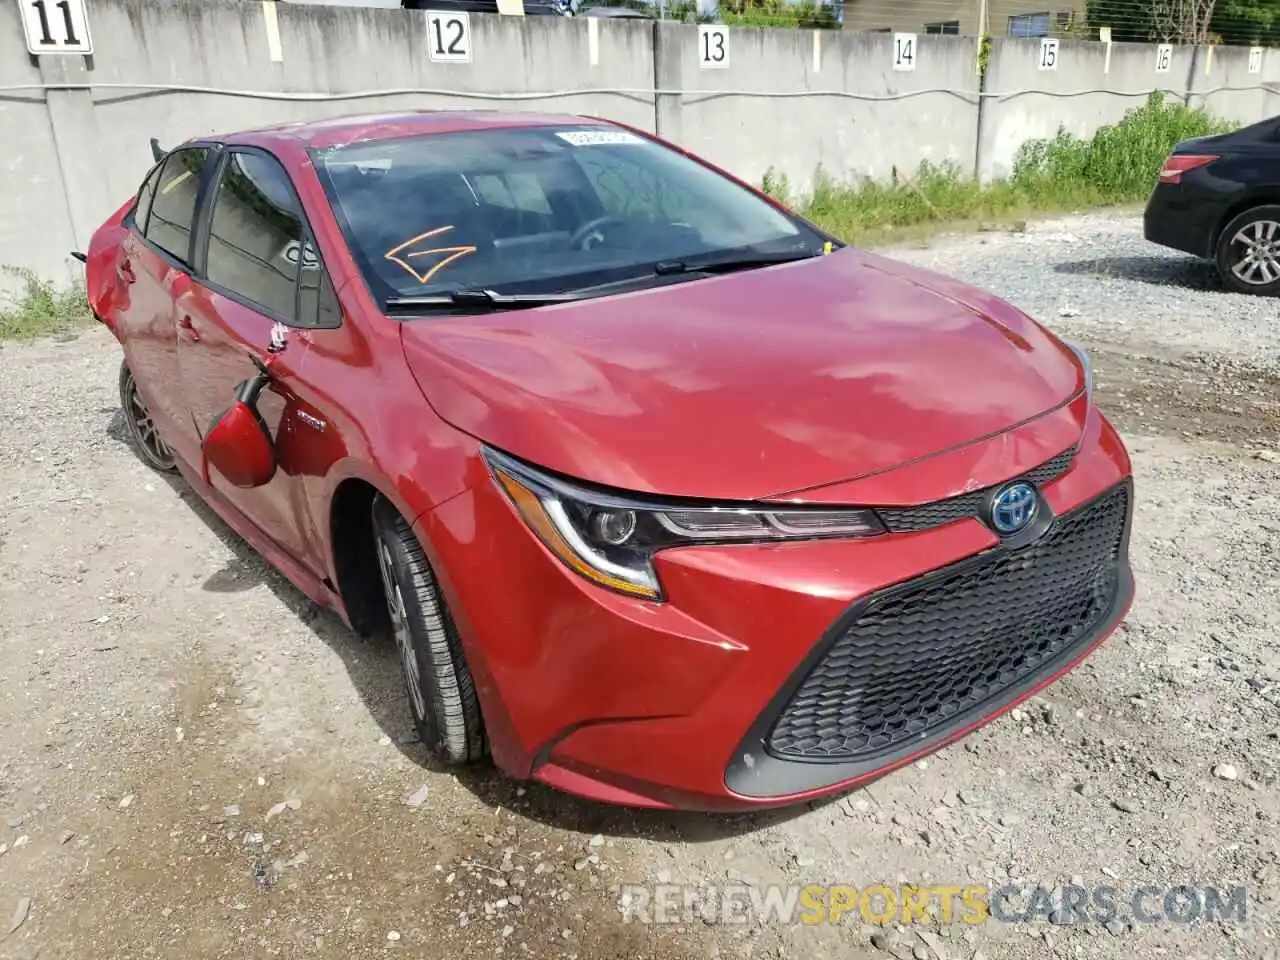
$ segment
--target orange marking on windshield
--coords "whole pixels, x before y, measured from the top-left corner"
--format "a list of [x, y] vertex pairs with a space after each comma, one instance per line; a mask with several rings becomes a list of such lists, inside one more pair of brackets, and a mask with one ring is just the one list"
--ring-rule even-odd
[[[452, 225], [446, 225], [425, 232], [415, 236], [391, 249], [384, 254], [385, 259], [397, 264], [420, 283], [427, 284], [433, 276], [445, 267], [463, 257], [476, 252], [477, 246], [463, 245], [414, 250], [410, 249], [424, 241], [455, 229]], [[423, 257], [433, 255], [444, 255], [442, 259], [423, 274], [407, 261], [412, 258]]]

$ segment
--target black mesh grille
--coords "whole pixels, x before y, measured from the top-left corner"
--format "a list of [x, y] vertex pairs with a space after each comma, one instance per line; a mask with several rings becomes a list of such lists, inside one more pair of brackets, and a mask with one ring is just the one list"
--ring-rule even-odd
[[1129, 489], [1127, 484], [1058, 519], [1042, 537], [1025, 547], [992, 552], [987, 559], [895, 588], [868, 604], [864, 612], [849, 624], [797, 689], [778, 718], [769, 737], [769, 750], [777, 756], [815, 760], [860, 759], [882, 753], [951, 723], [993, 696], [1045, 670], [1092, 636], [1112, 607], [1118, 587], [1118, 565], [1126, 524]]
[[[888, 530], [894, 533], [915, 532], [964, 518], [978, 517], [984, 499], [992, 488], [986, 488], [948, 499], [913, 507], [897, 508], [877, 508], [877, 512]], [[1076, 452], [1074, 447], [1017, 478], [1031, 483], [1038, 488], [1062, 475], [1068, 468]]]

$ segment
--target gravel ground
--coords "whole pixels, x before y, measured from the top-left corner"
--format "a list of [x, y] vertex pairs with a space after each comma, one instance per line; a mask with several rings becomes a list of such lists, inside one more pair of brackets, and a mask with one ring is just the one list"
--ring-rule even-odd
[[[271, 571], [183, 488], [145, 469], [125, 445], [114, 389], [119, 350], [104, 331], [0, 351], [0, 702], [0, 958], [335, 957], [825, 958], [1262, 957], [1275, 949], [1280, 878], [1280, 567], [1280, 394], [1277, 303], [1218, 292], [1205, 265], [1146, 246], [1132, 216], [1090, 216], [1034, 225], [1027, 231], [945, 239], [893, 255], [968, 278], [1005, 296], [1095, 352], [1099, 399], [1132, 445], [1138, 495], [1133, 551], [1140, 593], [1127, 625], [1085, 664], [1030, 704], [944, 751], [844, 798], [765, 816], [654, 815], [592, 806], [482, 770], [460, 776], [430, 770], [411, 734], [392, 650], [356, 639]], [[670, 883], [763, 886], [774, 883], [1114, 886], [1121, 906], [1138, 885], [1247, 887], [1247, 917], [1212, 922], [1104, 923], [1094, 915], [1021, 923], [948, 921], [909, 925], [690, 922], [664, 926], [622, 922], [617, 885]]]

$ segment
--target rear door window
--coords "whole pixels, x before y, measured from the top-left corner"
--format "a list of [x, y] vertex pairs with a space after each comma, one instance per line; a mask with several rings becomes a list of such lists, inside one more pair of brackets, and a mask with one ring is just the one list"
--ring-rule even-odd
[[506, 175], [482, 174], [470, 178], [473, 188], [481, 201], [498, 206], [529, 213], [550, 215], [552, 211], [542, 187], [535, 175], [530, 173], [511, 173]]
[[210, 150], [204, 147], [176, 149], [164, 161], [146, 222], [143, 232], [148, 241], [184, 264], [190, 264], [192, 227], [195, 216], [199, 190], [205, 168], [209, 160]]
[[163, 164], [157, 164], [149, 173], [137, 195], [132, 216], [134, 222], [140, 231], [145, 231], [158, 180]]
[[699, 198], [697, 194], [684, 188], [661, 170], [630, 160], [625, 153], [583, 150], [575, 153], [575, 158], [607, 214], [628, 219], [641, 219], [658, 223], [713, 219], [720, 229], [733, 230], [734, 224], [724, 213]]

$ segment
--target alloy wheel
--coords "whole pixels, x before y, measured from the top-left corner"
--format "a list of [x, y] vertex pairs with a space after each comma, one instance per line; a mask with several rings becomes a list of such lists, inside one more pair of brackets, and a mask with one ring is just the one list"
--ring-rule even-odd
[[383, 539], [378, 539], [378, 562], [384, 586], [384, 592], [396, 642], [401, 660], [412, 708], [416, 719], [425, 720], [427, 713], [425, 695], [422, 689], [420, 667], [409, 628], [407, 611], [400, 586], [395, 576], [389, 547]]
[[171, 450], [160, 436], [152, 417], [136, 386], [132, 373], [126, 370], [122, 392], [122, 397], [125, 416], [131, 433], [145, 459], [153, 466], [162, 470], [171, 470], [175, 464], [175, 459]]
[[1254, 286], [1264, 286], [1280, 280], [1280, 221], [1261, 219], [1247, 224], [1234, 234], [1231, 243], [1233, 255], [1232, 272], [1241, 282]]

